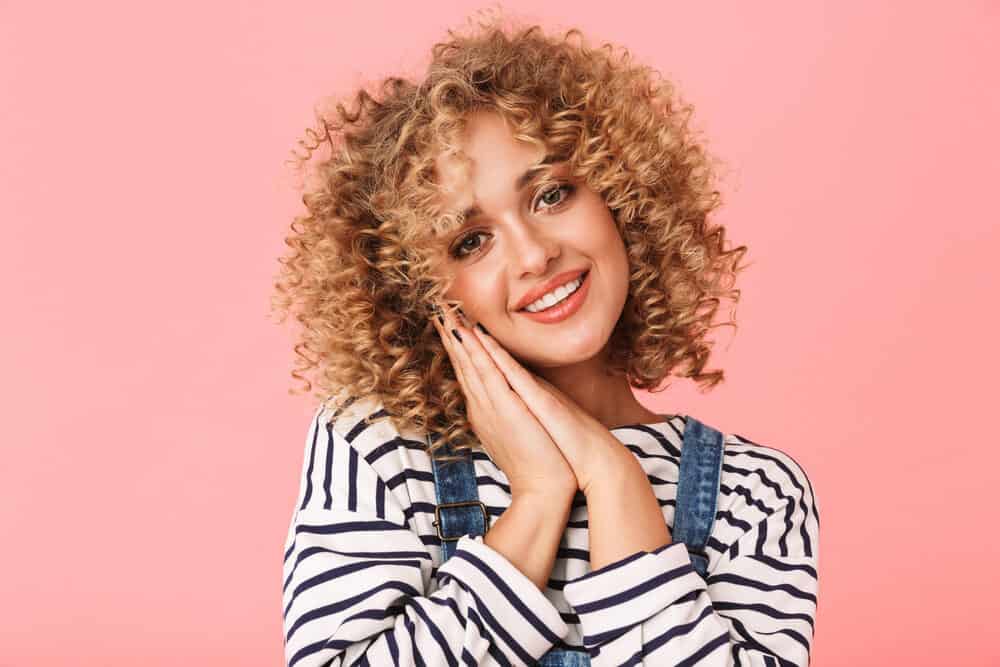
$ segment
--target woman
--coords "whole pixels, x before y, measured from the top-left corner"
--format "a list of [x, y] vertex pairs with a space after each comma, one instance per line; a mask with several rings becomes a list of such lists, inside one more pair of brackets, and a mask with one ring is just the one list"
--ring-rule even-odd
[[671, 373], [714, 387], [723, 371], [703, 372], [711, 345], [705, 340], [721, 298], [740, 295], [731, 285], [746, 247], [724, 250], [724, 230], [707, 222], [719, 202], [707, 156], [687, 126], [690, 111], [650, 69], [586, 45], [575, 30], [556, 40], [533, 28], [511, 31], [489, 23], [437, 45], [424, 82], [388, 79], [379, 100], [359, 91], [355, 111], [341, 107], [308, 136], [306, 160], [322, 143], [332, 147], [304, 201], [309, 211], [293, 223], [276, 303], [304, 325], [295, 375], [318, 368], [319, 396], [328, 399], [315, 413], [306, 438], [301, 485], [289, 529], [284, 562], [285, 653], [287, 665], [667, 665], [808, 665], [816, 612], [819, 516], [809, 477], [789, 455], [734, 434], [723, 434], [690, 416], [654, 414], [635, 399], [632, 388], [658, 390]]

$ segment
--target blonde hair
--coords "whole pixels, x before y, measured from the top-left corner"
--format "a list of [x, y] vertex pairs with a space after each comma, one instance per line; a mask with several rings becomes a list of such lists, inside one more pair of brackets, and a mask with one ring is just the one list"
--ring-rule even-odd
[[[437, 271], [446, 251], [434, 238], [462, 222], [442, 208], [434, 171], [436, 155], [456, 153], [466, 116], [475, 109], [500, 113], [519, 139], [545, 147], [545, 164], [566, 161], [573, 175], [604, 198], [624, 242], [630, 267], [628, 299], [609, 342], [609, 371], [625, 375], [632, 387], [656, 392], [671, 374], [694, 379], [705, 391], [724, 380], [723, 370], [704, 370], [712, 347], [707, 338], [712, 323], [722, 298], [740, 299], [733, 286], [746, 246], [725, 250], [724, 227], [709, 225], [709, 214], [721, 204], [710, 159], [689, 125], [692, 107], [680, 101], [672, 85], [649, 67], [633, 64], [627, 50], [617, 56], [611, 44], [592, 49], [575, 28], [558, 38], [545, 35], [539, 26], [505, 28], [500, 21], [484, 20], [467, 34], [448, 29], [448, 40], [435, 44], [426, 76], [420, 84], [398, 77], [385, 78], [377, 95], [358, 89], [351, 110], [338, 102], [335, 113], [317, 112], [317, 123], [298, 143], [306, 153], [294, 153], [296, 166], [303, 167], [321, 146], [331, 151], [312, 171], [313, 181], [302, 196], [307, 211], [293, 220], [271, 305], [282, 323], [290, 312], [303, 327], [294, 348], [297, 359], [291, 375], [337, 410], [357, 396], [375, 396], [396, 428], [407, 426], [434, 435], [431, 456], [446, 442], [460, 454], [479, 447], [465, 412], [464, 396], [445, 349], [431, 323], [434, 301], [460, 305], [443, 297], [450, 283]], [[304, 373], [315, 374], [316, 389]]]

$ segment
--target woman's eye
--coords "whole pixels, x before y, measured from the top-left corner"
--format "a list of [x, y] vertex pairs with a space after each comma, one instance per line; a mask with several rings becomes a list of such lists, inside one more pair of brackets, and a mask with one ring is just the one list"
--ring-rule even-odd
[[455, 243], [452, 249], [451, 254], [453, 257], [462, 258], [475, 251], [482, 245], [480, 244], [469, 244], [468, 242], [475, 239], [480, 236], [486, 233], [480, 231], [468, 234]]
[[[551, 188], [541, 193], [535, 200], [536, 208], [539, 202], [545, 203], [544, 209], [558, 209], [574, 191], [575, 186], [567, 184], [563, 184]], [[483, 231], [476, 231], [468, 234], [456, 241], [450, 252], [451, 256], [458, 259], [462, 259], [477, 252], [483, 247], [483, 243], [476, 243], [477, 238], [489, 234]], [[557, 195], [564, 192], [565, 194], [554, 199], [552, 195]]]
[[[572, 185], [564, 184], [549, 189], [544, 192], [536, 199], [536, 203], [543, 202], [549, 204], [543, 208], [554, 208], [564, 202], [566, 198], [573, 192], [574, 188]], [[567, 195], [560, 197], [554, 201], [549, 197], [552, 195], [560, 192], [565, 191]]]

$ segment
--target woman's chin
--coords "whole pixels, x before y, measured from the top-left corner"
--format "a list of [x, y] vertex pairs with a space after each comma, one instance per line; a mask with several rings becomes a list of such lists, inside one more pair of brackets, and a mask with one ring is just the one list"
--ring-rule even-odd
[[524, 355], [517, 355], [519, 359], [526, 358], [528, 364], [539, 367], [554, 367], [567, 366], [587, 361], [600, 354], [607, 341], [593, 339], [589, 337], [581, 340], [564, 340], [526, 341], [523, 347]]

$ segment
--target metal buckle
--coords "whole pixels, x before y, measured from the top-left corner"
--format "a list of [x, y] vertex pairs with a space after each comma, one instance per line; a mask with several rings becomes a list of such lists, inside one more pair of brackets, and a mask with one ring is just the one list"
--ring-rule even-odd
[[458, 540], [467, 533], [456, 537], [446, 537], [441, 534], [441, 525], [440, 508], [451, 507], [478, 505], [483, 514], [485, 530], [489, 530], [489, 516], [485, 504], [481, 501], [477, 500], [475, 501], [463, 501], [439, 504], [435, 506], [435, 521], [431, 524], [436, 526], [438, 536], [441, 540], [448, 541], [453, 541]]

